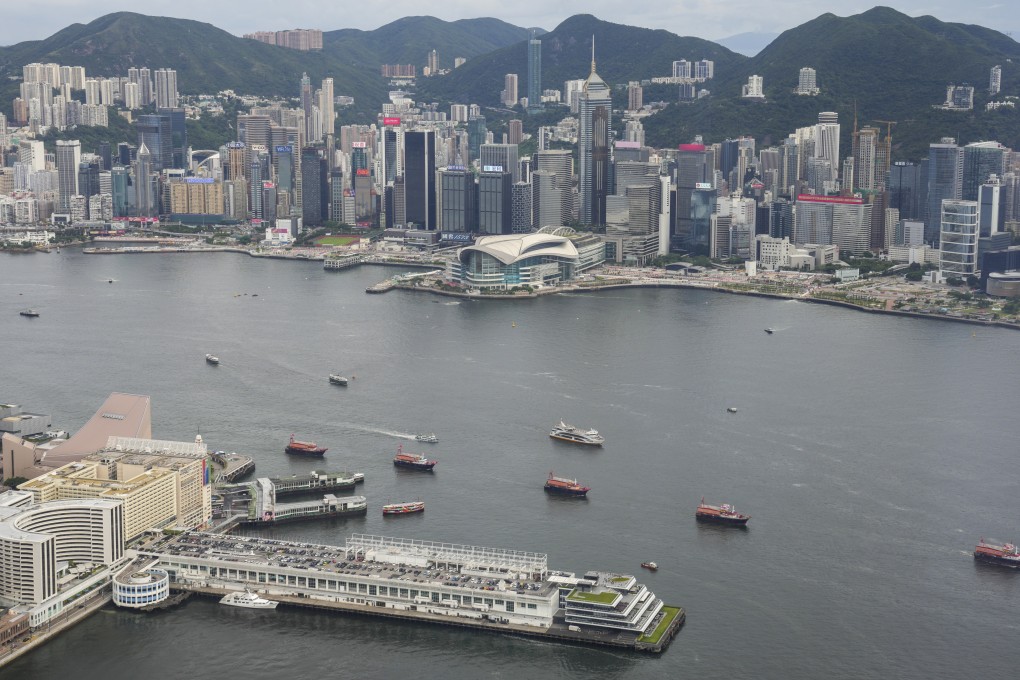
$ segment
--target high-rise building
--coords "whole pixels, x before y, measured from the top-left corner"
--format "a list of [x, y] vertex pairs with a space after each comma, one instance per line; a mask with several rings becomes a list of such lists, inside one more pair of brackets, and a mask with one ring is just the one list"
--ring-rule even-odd
[[486, 121], [484, 116], [479, 115], [469, 118], [467, 127], [468, 129], [469, 159], [463, 159], [466, 163], [478, 159], [481, 145], [486, 143], [487, 134]]
[[610, 88], [596, 72], [593, 42], [591, 69], [581, 94], [579, 105], [578, 151], [579, 161], [579, 221], [583, 224], [605, 224], [606, 214], [605, 200], [609, 193], [610, 145], [612, 138], [611, 115], [612, 105]]
[[1006, 190], [998, 176], [992, 176], [986, 183], [979, 187], [978, 195], [980, 236], [986, 237], [1003, 232], [1005, 227], [1006, 200]]
[[802, 67], [799, 72], [798, 86], [796, 92], [799, 95], [804, 95], [813, 96], [819, 94], [819, 89], [816, 82], [816, 73], [815, 69], [808, 67]]
[[71, 197], [79, 194], [78, 176], [79, 166], [81, 162], [81, 151], [80, 140], [56, 140], [56, 162], [58, 177], [58, 208], [62, 213], [70, 210]]
[[942, 206], [943, 199], [960, 200], [962, 196], [963, 149], [957, 145], [954, 138], [945, 137], [939, 143], [931, 144], [929, 150], [927, 203], [925, 218], [925, 241], [932, 244], [938, 239], [941, 232]]
[[163, 68], [155, 70], [155, 98], [157, 109], [169, 109], [178, 107], [179, 102], [179, 98], [177, 86], [177, 75], [176, 71], [172, 69]]
[[139, 150], [144, 144], [151, 155], [152, 170], [157, 172], [165, 168], [174, 167], [173, 160], [173, 140], [172, 123], [169, 116], [158, 114], [144, 114], [138, 117], [136, 124]]
[[158, 109], [157, 113], [168, 118], [170, 123], [171, 154], [172, 152], [170, 167], [184, 169], [189, 168], [189, 148], [187, 134], [186, 112], [182, 107], [164, 109]]
[[968, 201], [953, 199], [944, 199], [940, 206], [939, 234], [940, 270], [945, 276], [965, 277], [975, 274], [979, 265], [977, 258], [979, 232], [979, 204], [975, 201]]
[[829, 162], [830, 173], [825, 181], [835, 182], [838, 174], [840, 159], [840, 126], [837, 113], [833, 112], [821, 112], [818, 117], [818, 121], [814, 131], [815, 144], [814, 149], [814, 157]]
[[485, 234], [507, 234], [512, 233], [512, 195], [514, 182], [512, 173], [507, 170], [497, 170], [485, 171], [484, 167], [479, 176], [478, 187], [478, 232]]
[[925, 193], [927, 188], [922, 182], [920, 164], [899, 161], [892, 164], [890, 168], [888, 188], [889, 198], [889, 208], [897, 210], [900, 218], [904, 220], [917, 220], [923, 217], [923, 206], [925, 206]]
[[322, 82], [319, 101], [319, 108], [321, 113], [323, 133], [327, 136], [335, 134], [335, 122], [334, 91], [334, 82], [332, 78], [325, 78]]
[[435, 131], [412, 130], [404, 132], [404, 208], [407, 222], [425, 230], [435, 230], [437, 226], [436, 207], [436, 181], [435, 162], [436, 154]]
[[748, 77], [747, 84], [742, 87], [742, 97], [749, 99], [764, 99], [763, 84], [763, 77], [758, 75], [752, 75]]
[[518, 75], [514, 73], [504, 75], [504, 88], [501, 94], [501, 100], [504, 105], [508, 107], [512, 107], [516, 105], [518, 101]]
[[302, 194], [302, 212], [303, 224], [306, 228], [321, 225], [327, 214], [326, 209], [328, 202], [327, 171], [325, 159], [321, 158], [317, 147], [304, 147], [301, 152]]
[[[680, 144], [677, 159], [675, 211], [676, 220], [673, 234], [677, 241], [677, 246], [699, 254], [707, 254], [709, 235], [707, 230], [702, 233], [697, 233], [692, 208], [692, 196], [696, 190], [714, 190], [705, 146], [701, 144]], [[695, 252], [699, 245], [703, 246], [707, 250]]]
[[966, 145], [963, 149], [963, 166], [961, 184], [961, 199], [970, 201], [977, 200], [979, 187], [987, 182], [992, 175], [1000, 176], [1004, 173], [1007, 149], [998, 142], [979, 142]]
[[437, 50], [433, 49], [427, 54], [427, 67], [429, 71], [428, 76], [435, 76], [439, 74], [438, 55]]
[[528, 233], [532, 231], [533, 225], [533, 211], [532, 207], [533, 189], [531, 182], [518, 182], [513, 185], [511, 203], [511, 233]]
[[519, 145], [523, 140], [523, 122], [518, 119], [511, 119], [508, 123], [508, 132], [507, 139], [509, 144], [514, 145]]
[[627, 111], [639, 111], [643, 106], [643, 89], [639, 81], [630, 81], [627, 88], [628, 100]]
[[714, 61], [702, 59], [694, 63], [694, 78], [700, 81], [709, 80], [714, 77]]
[[482, 172], [511, 172], [514, 182], [520, 181], [520, 166], [518, 160], [518, 148], [516, 144], [482, 144], [479, 148], [479, 164]]
[[307, 73], [303, 73], [300, 83], [300, 98], [303, 117], [303, 126], [305, 133], [305, 139], [310, 141], [314, 140], [312, 125], [313, 113], [312, 114], [313, 100], [313, 96], [310, 79]]
[[688, 79], [692, 79], [693, 68], [693, 64], [685, 59], [680, 59], [682, 60], [673, 61], [672, 66], [672, 78]]
[[154, 217], [157, 212], [157, 204], [153, 190], [152, 179], [153, 166], [152, 157], [147, 146], [142, 142], [139, 146], [136, 158], [134, 173], [135, 201], [137, 217]]
[[861, 198], [799, 195], [795, 206], [792, 242], [800, 244], [836, 245], [840, 252], [847, 251], [855, 255], [864, 254], [871, 246], [871, 226], [873, 205], [865, 204]]
[[528, 112], [538, 112], [544, 109], [541, 97], [542, 89], [541, 83], [542, 45], [541, 41], [533, 37], [528, 41], [528, 81], [527, 90]]
[[478, 190], [473, 174], [462, 166], [449, 166], [438, 171], [438, 202], [437, 213], [439, 221], [438, 228], [444, 232], [477, 232], [477, 218], [478, 214], [477, 195]]
[[853, 142], [854, 174], [853, 188], [865, 191], [883, 191], [885, 187], [886, 177], [888, 171], [889, 153], [886, 147], [887, 142], [881, 141], [881, 131], [876, 127], [866, 126], [855, 132]]
[[1001, 93], [1001, 83], [1002, 69], [1001, 65], [995, 65], [990, 70], [989, 94], [994, 95]]

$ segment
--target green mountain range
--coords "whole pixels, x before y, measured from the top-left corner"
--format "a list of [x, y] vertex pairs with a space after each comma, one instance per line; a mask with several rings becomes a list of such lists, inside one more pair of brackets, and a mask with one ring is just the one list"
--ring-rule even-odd
[[[586, 78], [591, 70], [593, 37], [598, 74], [609, 83], [626, 83], [631, 80], [672, 75], [672, 61], [684, 58], [690, 60], [708, 59], [715, 61], [715, 69], [732, 69], [748, 59], [716, 44], [699, 38], [677, 36], [665, 30], [654, 30], [610, 23], [589, 15], [577, 15], [567, 19], [550, 32], [542, 36], [542, 89], [562, 89], [565, 80]], [[495, 51], [470, 61], [445, 77], [422, 80], [418, 85], [418, 97], [423, 100], [474, 103], [486, 106], [500, 106], [499, 97], [506, 73], [518, 73], [520, 95], [524, 96], [527, 85], [527, 42], [522, 42]]]
[[[812, 124], [820, 111], [838, 111], [844, 132], [843, 146], [848, 150], [855, 111], [861, 125], [883, 120], [898, 122], [893, 128], [894, 154], [899, 158], [918, 158], [926, 154], [928, 144], [943, 136], [957, 137], [960, 142], [995, 139], [1016, 149], [1020, 144], [1020, 111], [1009, 109], [985, 112], [990, 68], [996, 64], [1003, 66], [1002, 94], [1020, 93], [1020, 44], [1003, 34], [983, 27], [942, 22], [930, 16], [913, 18], [886, 7], [877, 7], [861, 14], [843, 18], [828, 13], [782, 34], [765, 49], [733, 70], [716, 67], [716, 79], [707, 86], [713, 95], [696, 103], [674, 106], [644, 121], [648, 144], [665, 146], [688, 141], [697, 133], [712, 142], [743, 134], [755, 135], [762, 144], [780, 143], [794, 128]], [[974, 85], [975, 105], [973, 112], [935, 110], [932, 105], [943, 103], [948, 83]], [[820, 96], [814, 97], [795, 95], [800, 67], [816, 68]], [[764, 77], [765, 104], [741, 100], [741, 87], [753, 73]]]
[[405, 63], [424, 64], [428, 50], [438, 49], [441, 64], [452, 66], [455, 55], [470, 58], [527, 38], [529, 31], [495, 19], [476, 19], [448, 22], [431, 17], [407, 17], [372, 31], [342, 30], [325, 33], [322, 51], [306, 52], [278, 47], [238, 37], [204, 22], [120, 12], [101, 17], [87, 24], [74, 24], [41, 41], [30, 41], [0, 49], [0, 101], [5, 111], [17, 93], [17, 83], [6, 76], [20, 76], [22, 65], [36, 61], [85, 66], [88, 75], [125, 75], [130, 66], [166, 67], [176, 69], [179, 90], [184, 94], [211, 93], [227, 88], [244, 94], [298, 96], [300, 76], [306, 71], [316, 85], [323, 77], [334, 77], [334, 93], [355, 95], [356, 117], [371, 118], [386, 96], [387, 82], [378, 75], [381, 63]]

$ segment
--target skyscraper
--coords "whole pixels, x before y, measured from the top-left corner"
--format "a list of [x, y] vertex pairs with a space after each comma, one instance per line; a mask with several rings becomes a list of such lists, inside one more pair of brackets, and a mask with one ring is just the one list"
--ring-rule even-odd
[[473, 232], [477, 230], [477, 187], [475, 183], [473, 173], [459, 165], [439, 169], [438, 206], [439, 228], [445, 232]]
[[407, 222], [414, 224], [418, 229], [435, 230], [437, 225], [436, 212], [435, 131], [414, 130], [405, 132], [404, 137], [404, 208]]
[[302, 211], [303, 225], [307, 227], [320, 225], [325, 217], [324, 203], [328, 203], [327, 197], [325, 160], [320, 157], [316, 147], [304, 147], [301, 152], [302, 194]]
[[925, 217], [925, 242], [934, 243], [939, 237], [941, 231], [942, 205], [943, 199], [960, 200], [962, 191], [963, 157], [963, 149], [957, 146], [955, 138], [945, 137], [938, 143], [930, 144], [928, 171], [928, 198]]
[[309, 76], [304, 72], [300, 82], [300, 97], [303, 117], [305, 136], [305, 140], [312, 140], [313, 138], [312, 120], [313, 122], [312, 108], [313, 104], [312, 99], [312, 90]]
[[508, 107], [512, 107], [516, 105], [518, 100], [518, 75], [514, 73], [505, 74], [504, 81], [504, 88], [502, 92], [501, 102]]
[[514, 182], [520, 181], [520, 165], [518, 161], [518, 148], [516, 144], [482, 144], [479, 149], [479, 164], [483, 172], [511, 172]]
[[539, 112], [543, 109], [541, 98], [542, 89], [541, 84], [541, 68], [542, 44], [540, 40], [533, 37], [528, 41], [528, 84], [527, 88], [528, 110], [530, 113]]
[[435, 76], [439, 74], [438, 55], [437, 50], [432, 49], [427, 56], [427, 66], [430, 76]]
[[1001, 65], [995, 65], [990, 70], [990, 75], [989, 94], [994, 95], [999, 94], [1001, 90], [1001, 81], [1002, 69]]
[[961, 199], [969, 201], [977, 200], [979, 187], [987, 182], [991, 175], [1001, 176], [1004, 172], [1006, 148], [998, 142], [979, 142], [966, 145], [963, 149], [963, 171], [961, 183]]
[[70, 198], [79, 194], [78, 174], [81, 157], [80, 140], [56, 140], [56, 161], [58, 177], [58, 206], [60, 211], [65, 212], [70, 209]]
[[146, 145], [141, 143], [138, 150], [135, 165], [135, 175], [134, 180], [136, 208], [136, 214], [140, 217], [153, 217], [156, 213], [156, 204], [152, 189], [152, 157]]
[[139, 150], [144, 144], [151, 156], [152, 170], [157, 172], [165, 168], [173, 168], [173, 140], [172, 123], [169, 116], [157, 114], [144, 114], [138, 117], [136, 124]]
[[170, 123], [171, 153], [171, 158], [169, 167], [185, 169], [189, 167], [189, 148], [187, 134], [186, 114], [184, 108], [176, 108], [158, 109], [157, 113], [168, 118]]
[[478, 190], [478, 232], [486, 234], [511, 234], [513, 180], [511, 172], [505, 170], [485, 172], [483, 167], [483, 172], [479, 175]]
[[705, 247], [694, 254], [706, 254], [709, 243], [708, 225], [702, 223], [702, 234], [696, 229], [695, 216], [692, 210], [692, 197], [696, 190], [712, 190], [710, 171], [707, 160], [706, 147], [702, 144], [681, 144], [678, 151], [677, 162], [675, 209], [676, 221], [674, 233], [680, 246], [693, 252], [699, 245]]
[[155, 98], [157, 109], [172, 108], [176, 108], [179, 102], [179, 98], [177, 86], [177, 75], [175, 70], [163, 68], [155, 70]]
[[979, 206], [977, 202], [952, 199], [946, 199], [940, 203], [939, 235], [940, 263], [940, 271], [947, 276], [965, 277], [976, 273], [978, 267], [977, 256], [979, 233], [979, 223], [978, 218]]
[[817, 95], [819, 92], [816, 82], [816, 73], [815, 69], [808, 67], [800, 68], [798, 86], [796, 92], [799, 95]]
[[605, 224], [606, 212], [605, 200], [608, 195], [609, 183], [610, 142], [612, 138], [611, 117], [612, 106], [610, 89], [596, 72], [593, 39], [591, 71], [582, 91], [579, 104], [578, 154], [579, 158], [579, 196], [580, 200], [579, 221], [583, 224]]
[[889, 208], [898, 211], [900, 219], [909, 220], [917, 220], [923, 217], [923, 212], [922, 208], [925, 204], [924, 194], [927, 187], [922, 185], [920, 165], [908, 162], [898, 161], [890, 167], [888, 188], [889, 196]]
[[519, 145], [523, 140], [523, 124], [521, 120], [517, 119], [508, 120], [508, 143], [512, 145]]
[[333, 78], [325, 78], [322, 82], [320, 94], [319, 108], [321, 112], [323, 131], [324, 135], [335, 135], [334, 83]]

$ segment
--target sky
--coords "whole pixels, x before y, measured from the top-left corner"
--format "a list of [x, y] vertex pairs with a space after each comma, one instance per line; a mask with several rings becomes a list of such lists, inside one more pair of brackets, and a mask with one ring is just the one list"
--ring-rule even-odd
[[[517, 0], [511, 3], [493, 0], [447, 0], [428, 11], [420, 0], [388, 0], [370, 5], [371, 11], [352, 13], [353, 2], [326, 3], [321, 0], [178, 0], [158, 6], [170, 16], [207, 22], [236, 35], [257, 30], [280, 30], [290, 28], [317, 28], [328, 31], [343, 28], [373, 29], [399, 18], [428, 13], [445, 20], [491, 16], [522, 27], [540, 27], [550, 31], [569, 15], [588, 13], [610, 22], [667, 30], [679, 35], [718, 39], [745, 32], [781, 32], [829, 11], [842, 17], [863, 12], [874, 5], [853, 0], [817, 0], [811, 4], [798, 0], [675, 0], [634, 5], [613, 0], [591, 0], [550, 3], [545, 0]], [[87, 23], [113, 11], [157, 12], [154, 4], [140, 9], [137, 0], [4, 0], [0, 9], [0, 45], [43, 39], [72, 23]], [[982, 24], [1010, 34], [1020, 41], [1020, 12], [1015, 11], [1017, 0], [986, 0], [977, 6], [955, 0], [891, 0], [885, 4], [911, 16], [932, 15], [944, 21]]]

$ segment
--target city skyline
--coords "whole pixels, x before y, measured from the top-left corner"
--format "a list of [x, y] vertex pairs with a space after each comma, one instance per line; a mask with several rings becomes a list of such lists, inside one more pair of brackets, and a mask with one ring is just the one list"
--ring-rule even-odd
[[[592, 14], [605, 21], [668, 31], [681, 35], [720, 41], [745, 33], [780, 33], [803, 22], [806, 18], [801, 7], [790, 0], [769, 0], [763, 3], [721, 7], [691, 3], [693, 7], [669, 11], [650, 8], [642, 13], [607, 2], [578, 4], [552, 12], [545, 4], [520, 2], [512, 7], [474, 4], [438, 17], [446, 21], [484, 17], [493, 17], [524, 28], [537, 27], [549, 31], [574, 14]], [[238, 36], [248, 32], [303, 27], [331, 31], [345, 29], [372, 30], [402, 18], [422, 15], [419, 6], [397, 2], [386, 5], [385, 14], [373, 13], [357, 19], [339, 9], [332, 12], [305, 0], [279, 7], [269, 4], [254, 11], [249, 3], [242, 4], [234, 0], [213, 5], [187, 0], [175, 6], [174, 17], [209, 23]], [[38, 4], [5, 9], [0, 27], [0, 48], [26, 41], [45, 39], [74, 22], [86, 24], [108, 13], [137, 11], [136, 6], [123, 0], [100, 0], [86, 3], [82, 0], [43, 0]], [[1011, 16], [1006, 5], [999, 3], [976, 9], [945, 0], [898, 0], [882, 4], [914, 17], [932, 15], [943, 21], [987, 26], [1008, 34], [1020, 34], [1020, 17]], [[828, 0], [810, 10], [813, 16], [828, 12], [844, 17], [866, 11], [875, 5], [868, 3], [850, 6]]]

